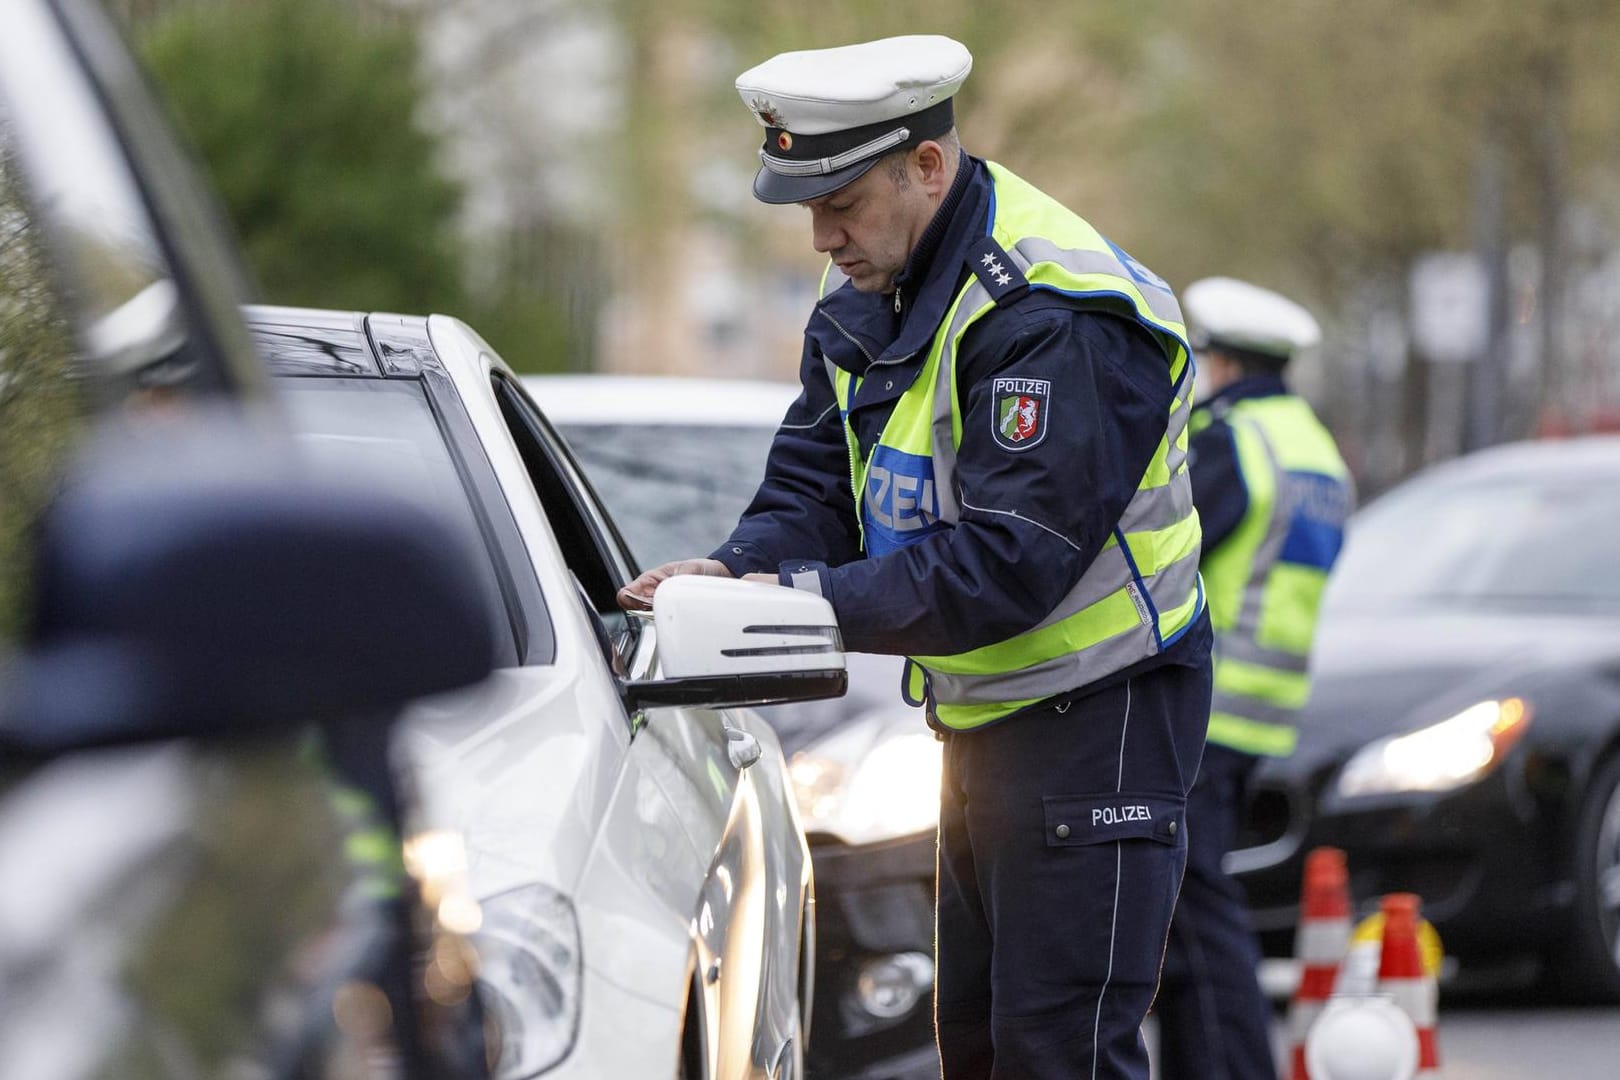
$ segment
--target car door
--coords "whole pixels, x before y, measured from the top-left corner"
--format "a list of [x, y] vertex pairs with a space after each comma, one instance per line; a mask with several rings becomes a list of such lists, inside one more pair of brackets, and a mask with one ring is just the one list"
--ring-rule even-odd
[[[702, 708], [667, 708], [625, 717], [632, 730], [631, 759], [653, 774], [672, 802], [694, 848], [706, 859], [700, 895], [692, 912], [696, 958], [711, 1039], [707, 1055], [713, 1077], [742, 1077], [773, 1070], [798, 1029], [795, 1001], [808, 862], [782, 777], [781, 756], [770, 731], [752, 713]], [[498, 369], [492, 375], [495, 395], [579, 585], [579, 598], [598, 625], [604, 658], [626, 679], [646, 679], [657, 675], [657, 647], [651, 622], [623, 613], [616, 603], [617, 590], [635, 575], [635, 565], [621, 538], [563, 444], [516, 380]]]

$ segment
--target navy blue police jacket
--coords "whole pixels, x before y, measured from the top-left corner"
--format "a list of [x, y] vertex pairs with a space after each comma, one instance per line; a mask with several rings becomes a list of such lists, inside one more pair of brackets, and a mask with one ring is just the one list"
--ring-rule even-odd
[[[908, 655], [949, 655], [1004, 640], [1037, 626], [1088, 568], [1120, 519], [1165, 432], [1173, 390], [1164, 351], [1134, 317], [1083, 310], [1059, 293], [1028, 288], [970, 326], [957, 357], [962, 436], [957, 465], [959, 522], [879, 557], [866, 557], [856, 516], [846, 438], [825, 361], [864, 377], [847, 417], [864, 454], [870, 454], [898, 399], [920, 374], [933, 338], [987, 236], [993, 189], [985, 163], [964, 153], [956, 180], [889, 294], [862, 293], [847, 282], [817, 303], [806, 325], [800, 376], [802, 387], [773, 440], [764, 480], [729, 539], [711, 555], [736, 575], [774, 571], [786, 586], [812, 579], [834, 608], [847, 650]], [[993, 378], [1003, 376], [1050, 380], [1046, 436], [1033, 448], [1009, 452], [994, 437]], [[1210, 647], [1206, 616], [1202, 633], [1185, 633], [1169, 650], [1087, 687], [1100, 688], [1162, 663], [1203, 663]]]

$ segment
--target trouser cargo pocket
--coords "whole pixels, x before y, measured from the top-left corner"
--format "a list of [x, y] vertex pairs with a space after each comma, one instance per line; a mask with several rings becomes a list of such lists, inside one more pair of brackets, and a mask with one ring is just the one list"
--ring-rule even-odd
[[1173, 846], [1184, 840], [1185, 800], [1177, 797], [1126, 791], [1100, 794], [1043, 796], [1046, 844], [1053, 847], [1081, 846], [1125, 840], [1142, 839]]

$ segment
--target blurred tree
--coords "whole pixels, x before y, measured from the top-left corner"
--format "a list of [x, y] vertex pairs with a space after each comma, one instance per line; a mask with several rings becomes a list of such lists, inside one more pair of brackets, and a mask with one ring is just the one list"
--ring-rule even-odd
[[55, 492], [60, 465], [80, 432], [86, 405], [74, 375], [73, 332], [58, 304], [36, 221], [23, 201], [22, 183], [13, 160], [13, 128], [0, 104], [0, 654], [4, 653], [27, 623], [33, 599], [29, 592], [34, 575], [33, 532], [41, 511]]
[[605, 89], [612, 77], [616, 43], [612, 25], [589, 0], [393, 0], [419, 17], [425, 67], [432, 87], [428, 105], [464, 189], [462, 233], [467, 252], [467, 319], [520, 371], [588, 368], [594, 357], [599, 308], [605, 291], [600, 225], [617, 208], [604, 198], [599, 146], [615, 137], [617, 114]]
[[180, 126], [211, 171], [266, 299], [279, 303], [407, 311], [456, 310], [463, 302], [460, 255], [455, 229], [459, 191], [439, 167], [437, 143], [420, 122], [415, 30], [408, 20], [379, 16], [370, 5], [319, 0], [229, 0], [204, 4], [128, 0], [140, 53], [160, 84]]

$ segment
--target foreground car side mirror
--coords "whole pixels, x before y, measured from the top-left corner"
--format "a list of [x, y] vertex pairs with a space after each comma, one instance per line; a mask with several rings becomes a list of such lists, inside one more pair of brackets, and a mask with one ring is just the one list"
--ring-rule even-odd
[[842, 645], [832, 606], [822, 597], [803, 591], [753, 582], [702, 576], [679, 576], [662, 581], [654, 594], [653, 619], [659, 644], [662, 679], [627, 682], [624, 692], [629, 708], [682, 705], [716, 707], [774, 704], [842, 696], [849, 686]]
[[46, 755], [107, 745], [173, 737], [269, 733], [318, 719], [392, 711], [414, 697], [470, 684], [488, 673], [494, 661], [493, 634], [465, 540], [427, 504], [389, 491], [323, 477], [299, 466], [295, 446], [236, 416], [166, 418], [142, 428], [116, 429], [73, 469], [40, 524], [33, 626], [19, 654], [0, 675], [0, 746]]

